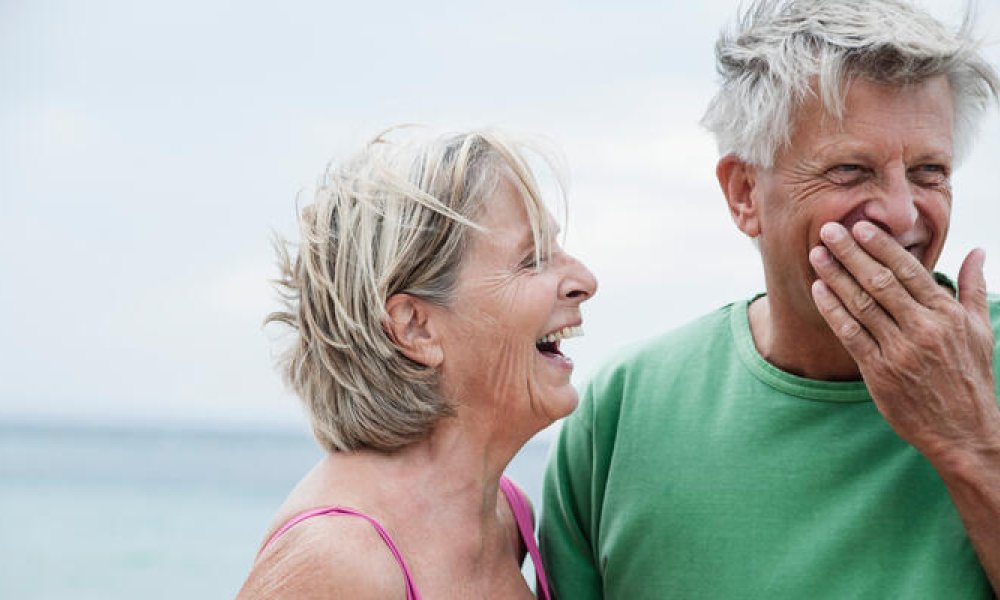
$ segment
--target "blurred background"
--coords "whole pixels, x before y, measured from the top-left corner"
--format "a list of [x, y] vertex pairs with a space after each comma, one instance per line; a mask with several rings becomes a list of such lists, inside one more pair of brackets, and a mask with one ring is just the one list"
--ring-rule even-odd
[[[273, 512], [298, 478], [319, 458], [298, 404], [272, 366], [283, 336], [260, 325], [277, 303], [267, 281], [276, 274], [269, 239], [275, 233], [295, 238], [295, 201], [304, 202], [328, 161], [342, 158], [384, 127], [410, 122], [451, 129], [492, 126], [543, 136], [564, 153], [571, 180], [566, 246], [593, 269], [602, 286], [585, 308], [585, 337], [566, 343], [580, 383], [615, 350], [763, 289], [756, 251], [731, 223], [714, 179], [715, 146], [697, 122], [714, 90], [713, 39], [736, 10], [733, 0], [694, 2], [345, 2], [115, 1], [5, 0], [0, 8], [0, 312], [8, 316], [0, 334], [0, 598], [214, 598], [235, 596]], [[987, 282], [1000, 290], [1000, 121], [994, 111], [984, 125], [977, 148], [956, 175], [952, 233], [938, 269], [954, 275], [965, 254], [976, 245], [987, 249]], [[510, 470], [537, 501], [552, 427], [527, 445]], [[978, 22], [993, 64], [1000, 65], [1000, 0], [981, 0]], [[960, 21], [962, 0], [935, 0], [924, 5], [950, 24]]]

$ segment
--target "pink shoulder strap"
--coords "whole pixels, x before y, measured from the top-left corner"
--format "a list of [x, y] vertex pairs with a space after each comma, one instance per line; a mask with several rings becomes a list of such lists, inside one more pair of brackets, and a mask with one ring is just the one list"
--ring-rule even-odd
[[409, 569], [402, 555], [386, 530], [374, 518], [353, 509], [335, 506], [309, 510], [298, 514], [288, 521], [267, 539], [259, 552], [258, 556], [277, 539], [297, 524], [308, 519], [319, 516], [352, 516], [361, 518], [369, 522], [378, 533], [385, 543], [401, 568], [405, 581], [407, 593], [407, 600], [420, 600], [421, 597], [414, 583]]
[[541, 558], [539, 549], [535, 540], [533, 520], [530, 505], [524, 492], [511, 480], [503, 475], [500, 480], [500, 487], [506, 498], [511, 508], [521, 535], [533, 563], [536, 575], [536, 592], [540, 600], [551, 600], [543, 563]]
[[[377, 520], [357, 510], [336, 506], [313, 509], [297, 514], [285, 523], [270, 536], [258, 552], [258, 557], [276, 540], [297, 524], [308, 519], [320, 516], [354, 516], [368, 521], [380, 535], [399, 565], [403, 573], [407, 591], [407, 600], [420, 600], [421, 597], [413, 581], [411, 573], [402, 555], [390, 536]], [[534, 534], [531, 508], [523, 491], [504, 475], [500, 481], [500, 487], [511, 508], [521, 536], [532, 560], [536, 575], [538, 597], [542, 600], [551, 600], [544, 568]]]

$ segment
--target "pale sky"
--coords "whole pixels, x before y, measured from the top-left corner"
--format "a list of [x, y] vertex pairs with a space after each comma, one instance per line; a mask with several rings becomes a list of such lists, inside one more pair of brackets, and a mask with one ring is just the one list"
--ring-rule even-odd
[[[602, 289], [584, 310], [586, 336], [563, 346], [576, 362], [579, 383], [613, 351], [763, 289], [758, 256], [732, 224], [714, 180], [715, 145], [697, 123], [715, 87], [712, 43], [734, 11], [736, 2], [501, 2], [237, 2], [180, 0], [156, 3], [104, 0], [89, 2], [12, 0], [0, 4], [0, 313], [8, 317], [0, 332], [0, 417], [97, 421], [198, 421], [218, 425], [293, 425], [302, 421], [300, 408], [272, 366], [277, 334], [261, 329], [261, 319], [277, 306], [267, 280], [274, 275], [270, 232], [295, 237], [295, 197], [308, 191], [328, 162], [343, 157], [381, 129], [404, 122], [454, 129], [493, 126], [544, 136], [564, 152], [571, 178], [567, 247], [595, 271]], [[987, 282], [1000, 291], [1000, 120], [993, 112], [971, 157], [956, 175], [952, 234], [938, 269], [954, 274], [966, 252], [977, 245], [987, 250]], [[980, 0], [980, 28], [992, 63], [1000, 66], [1000, 0]], [[956, 22], [962, 1], [942, 0], [925, 4], [945, 21]]]

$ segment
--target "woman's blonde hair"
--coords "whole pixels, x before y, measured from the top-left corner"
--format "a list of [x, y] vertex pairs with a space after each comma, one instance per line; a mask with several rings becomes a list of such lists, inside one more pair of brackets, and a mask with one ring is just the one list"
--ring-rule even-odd
[[368, 448], [386, 452], [401, 448], [428, 435], [439, 419], [454, 414], [452, 405], [438, 394], [436, 371], [405, 357], [385, 329], [387, 298], [402, 292], [447, 307], [473, 230], [483, 231], [475, 220], [505, 180], [510, 183], [522, 198], [534, 238], [536, 254], [549, 254], [550, 225], [538, 186], [523, 153], [529, 146], [550, 167], [563, 197], [562, 178], [550, 154], [496, 132], [486, 130], [393, 142], [401, 132], [397, 129], [377, 137], [349, 160], [326, 171], [312, 203], [301, 210], [298, 255], [292, 260], [287, 242], [276, 243], [282, 277], [277, 281], [286, 309], [270, 314], [264, 323], [282, 322], [297, 330], [297, 338], [280, 359], [285, 378], [305, 403], [315, 437], [330, 452]]

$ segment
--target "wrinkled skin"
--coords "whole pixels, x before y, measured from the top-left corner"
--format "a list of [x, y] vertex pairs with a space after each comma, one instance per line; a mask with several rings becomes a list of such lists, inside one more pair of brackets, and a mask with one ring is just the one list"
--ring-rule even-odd
[[988, 313], [986, 285], [982, 271], [985, 254], [977, 248], [966, 257], [958, 276], [958, 299], [937, 284], [933, 277], [916, 259], [882, 230], [868, 222], [859, 222], [849, 231], [836, 222], [825, 225], [821, 232], [823, 244], [810, 251], [810, 259], [820, 277], [812, 286], [815, 302], [825, 320], [855, 360], [879, 410], [896, 433], [923, 453], [936, 468], [950, 493], [995, 590], [1000, 587], [1000, 412], [997, 408], [992, 363], [995, 342]]
[[856, 91], [847, 139], [840, 138], [861, 160], [836, 167], [834, 185], [846, 181], [848, 190], [858, 190], [865, 203], [844, 218], [821, 225], [818, 242], [807, 255], [818, 278], [809, 286], [816, 308], [858, 368], [880, 412], [897, 434], [921, 452], [935, 467], [949, 491], [994, 588], [1000, 588], [1000, 411], [997, 407], [993, 369], [994, 338], [989, 316], [982, 250], [969, 253], [958, 275], [959, 298], [937, 284], [931, 272], [944, 242], [951, 202], [950, 175], [950, 128], [947, 120], [951, 110], [947, 82], [939, 78], [904, 90], [872, 86]]
[[857, 379], [858, 368], [836, 341], [812, 302], [811, 286], [817, 275], [807, 257], [810, 249], [820, 243], [820, 228], [827, 222], [838, 222], [848, 227], [864, 219], [877, 224], [916, 257], [928, 271], [940, 257], [950, 222], [953, 110], [947, 79], [939, 78], [900, 90], [857, 80], [849, 89], [842, 121], [835, 118], [815, 98], [799, 109], [790, 145], [778, 154], [771, 169], [741, 164], [730, 178], [729, 202], [740, 229], [758, 240], [767, 282], [767, 296], [752, 305], [750, 316], [755, 339], [763, 357], [785, 370], [814, 379], [844, 380]]
[[863, 378], [880, 412], [896, 433], [923, 454], [934, 466], [948, 490], [994, 589], [1000, 589], [1000, 420], [992, 364], [995, 343], [989, 319], [981, 250], [970, 252], [958, 276], [959, 297], [936, 283], [931, 272], [942, 250], [950, 221], [954, 110], [948, 80], [941, 77], [897, 88], [856, 79], [849, 88], [841, 121], [830, 115], [814, 97], [798, 110], [790, 145], [776, 155], [773, 167], [764, 169], [724, 156], [716, 170], [735, 222], [747, 234], [759, 240], [769, 294], [751, 304], [749, 317], [755, 344], [765, 359], [788, 371], [819, 380], [849, 380]]
[[570, 413], [577, 404], [577, 392], [571, 383], [572, 361], [567, 357], [548, 356], [539, 352], [534, 343], [541, 337], [568, 326], [579, 326], [582, 322], [580, 305], [596, 293], [597, 283], [592, 273], [578, 260], [565, 252], [555, 240], [549, 240], [552, 251], [547, 261], [536, 265], [533, 240], [524, 207], [511, 186], [504, 182], [496, 200], [478, 220], [486, 231], [473, 233], [471, 246], [460, 272], [453, 302], [436, 315], [445, 357], [440, 368], [445, 396], [457, 402], [460, 410], [476, 411], [480, 422], [493, 421], [491, 435], [500, 435], [514, 422], [532, 422], [539, 429]]

